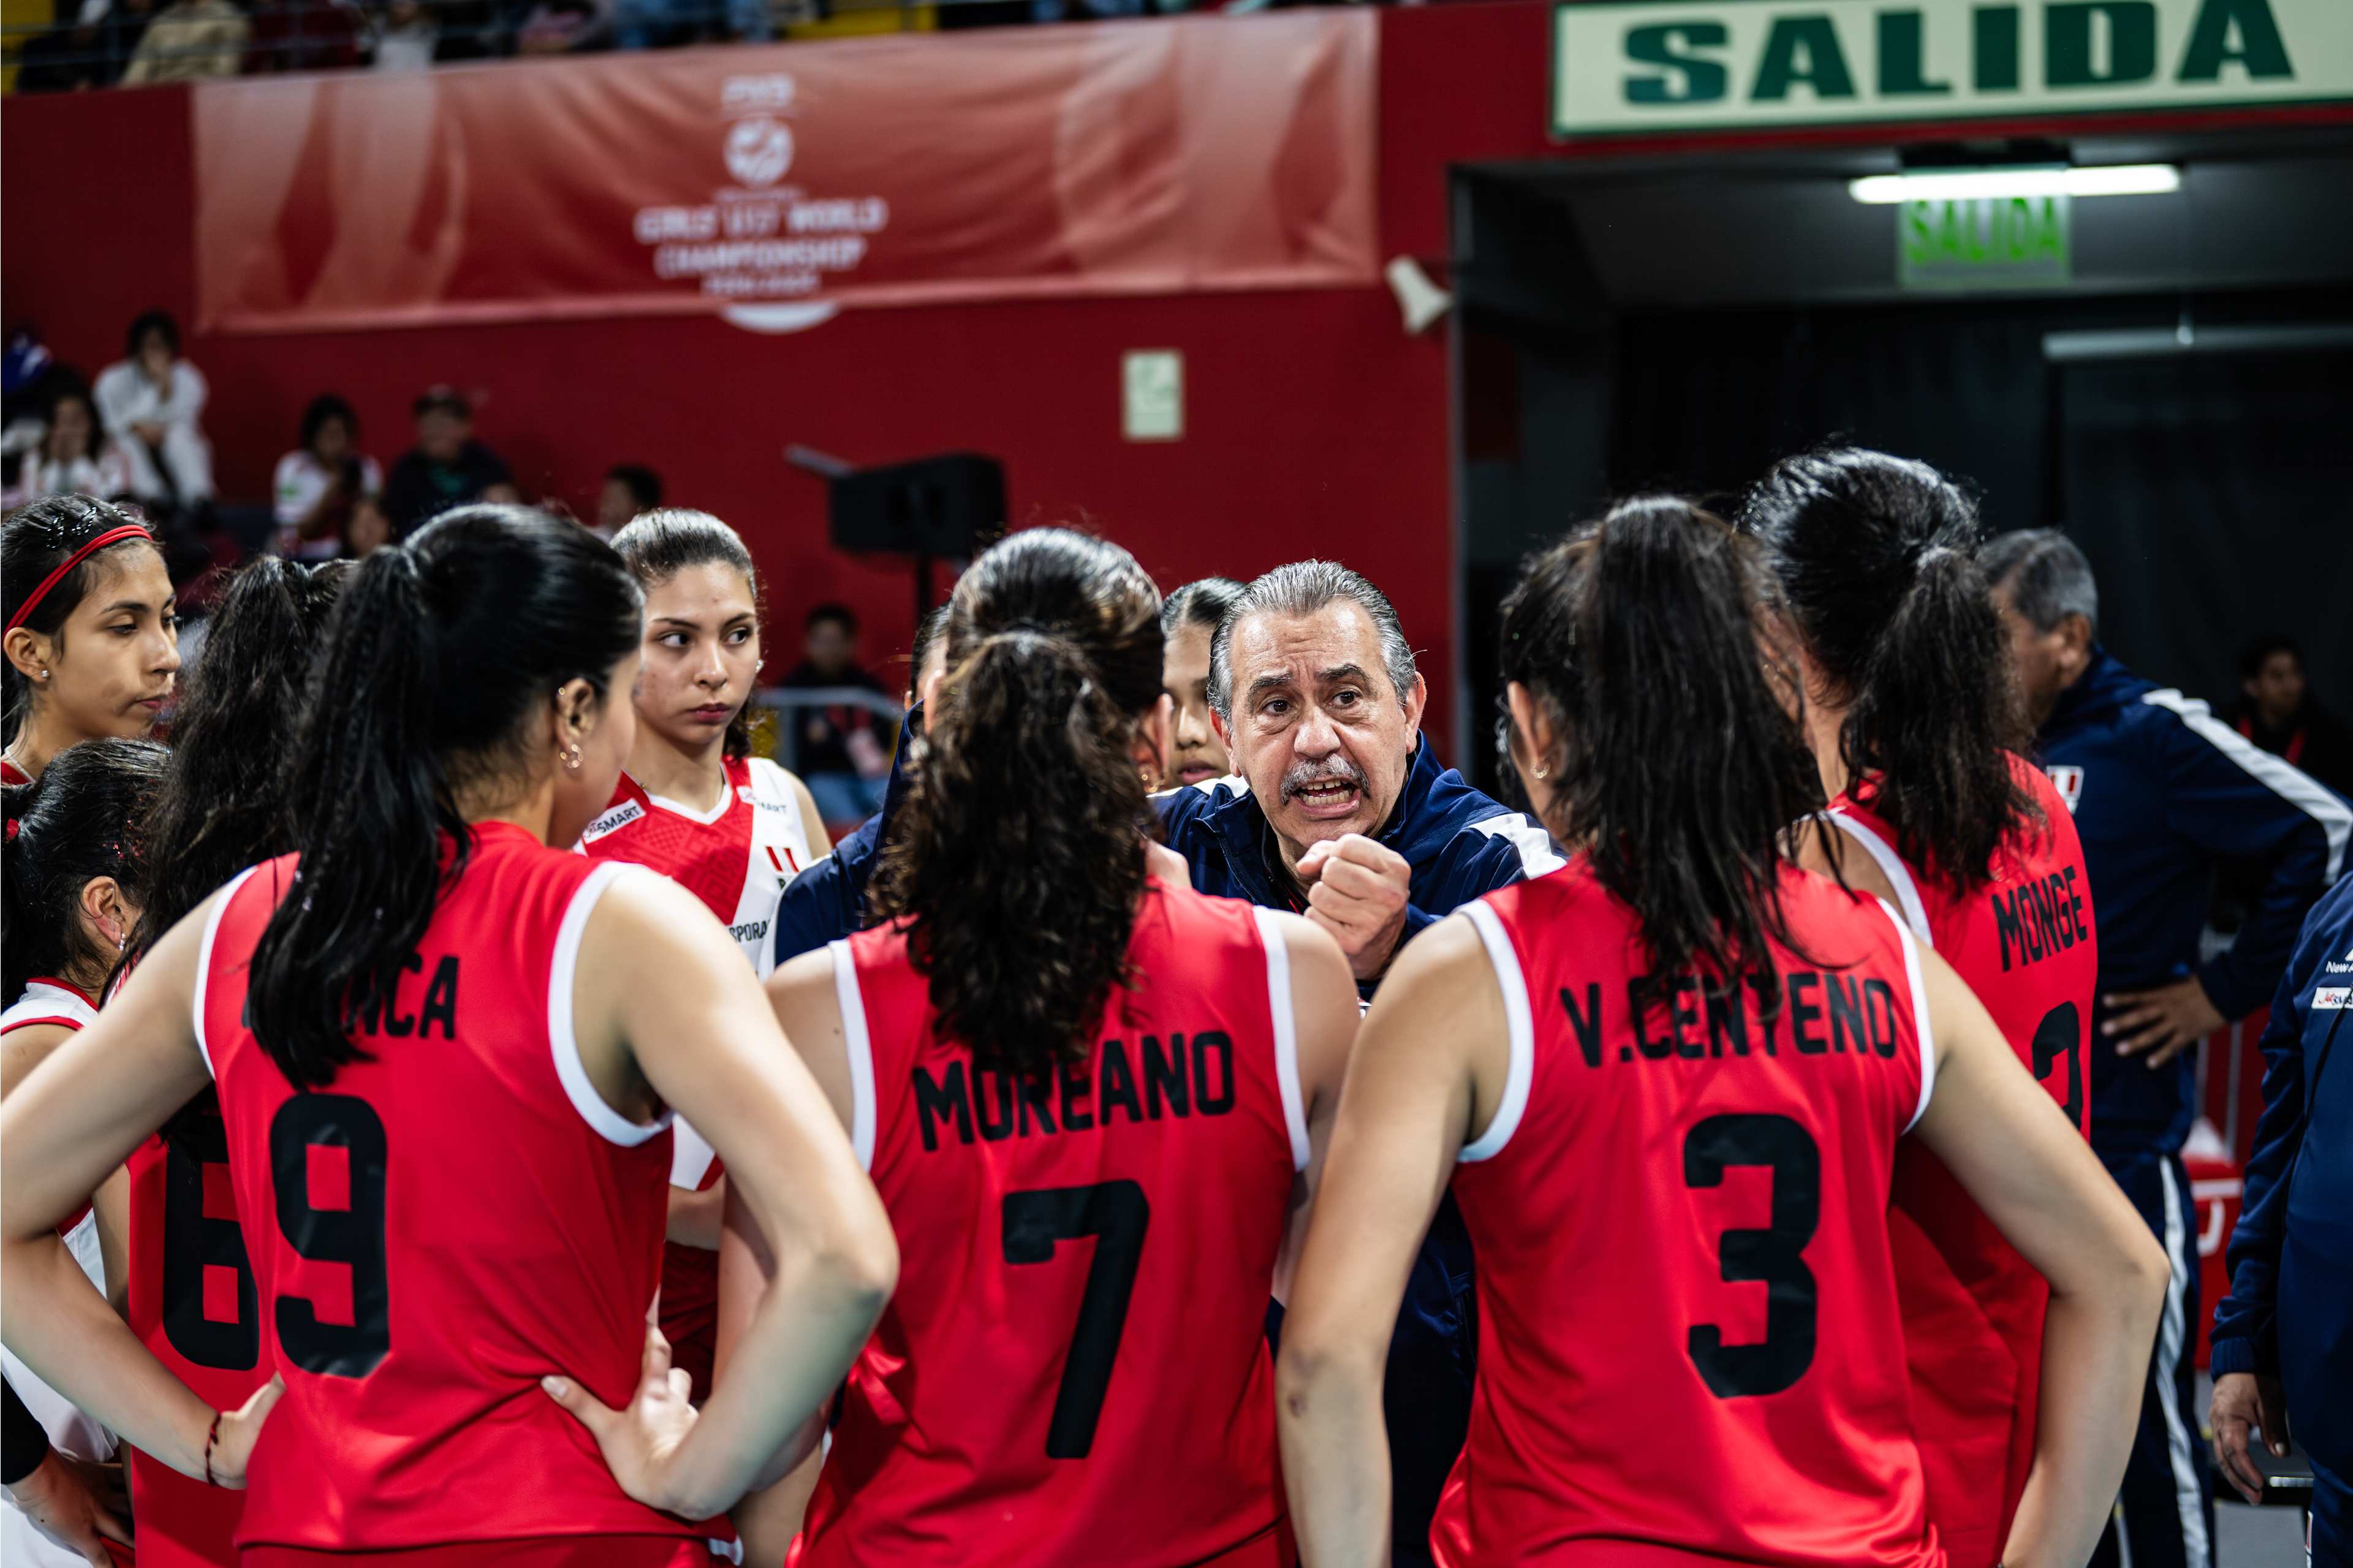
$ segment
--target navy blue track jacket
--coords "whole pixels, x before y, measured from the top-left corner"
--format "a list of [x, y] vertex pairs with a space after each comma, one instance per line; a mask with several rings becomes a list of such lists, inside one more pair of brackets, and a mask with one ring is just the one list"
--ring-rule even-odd
[[[2258, 750], [2210, 714], [2206, 704], [2140, 679], [2096, 645], [2088, 669], [2062, 697], [2038, 736], [2038, 755], [2073, 812], [2086, 861], [2098, 927], [2101, 996], [2196, 975], [2217, 1009], [2229, 1018], [2242, 1017], [2271, 995], [2312, 903], [2342, 875], [2353, 826], [2353, 806], [2280, 759]], [[2187, 1052], [2153, 1072], [2141, 1058], [2120, 1058], [2095, 1027], [2090, 1068], [2092, 1139], [2104, 1154], [2179, 1152], [2193, 1120], [2193, 1055]], [[2262, 860], [2270, 866], [2263, 890], [2230, 950], [2201, 964], [2199, 949], [2215, 861], [2225, 856]], [[2105, 1003], [2095, 1003], [2095, 1023], [2105, 1019]]]
[[2340, 1468], [2353, 1458], [2353, 1029], [2343, 1025], [2353, 1005], [2353, 879], [2345, 879], [2314, 909], [2285, 973], [2263, 1038], [2264, 1109], [2245, 1172], [2243, 1205], [2228, 1247], [2231, 1292], [2217, 1307], [2212, 1333], [2212, 1372], [2290, 1374], [2291, 1419], [2306, 1445]]

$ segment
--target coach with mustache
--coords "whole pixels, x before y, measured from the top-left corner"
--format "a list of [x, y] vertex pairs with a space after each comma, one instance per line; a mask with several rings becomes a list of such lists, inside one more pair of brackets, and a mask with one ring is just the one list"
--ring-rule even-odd
[[[1364, 576], [1332, 563], [1310, 561], [1282, 566], [1251, 582], [1212, 636], [1209, 695], [1213, 721], [1238, 774], [1158, 795], [1168, 845], [1185, 858], [1198, 890], [1302, 912], [1336, 937], [1368, 997], [1405, 941], [1472, 899], [1561, 864], [1543, 827], [1472, 788], [1455, 771], [1441, 769], [1419, 729], [1428, 690], [1389, 600]], [[1476, 1336], [1470, 1242], [1450, 1194], [1440, 1205], [1417, 1261], [1388, 1362], [1385, 1401], [1394, 1468], [1394, 1562], [1428, 1563], [1430, 1517], [1467, 1430]]]

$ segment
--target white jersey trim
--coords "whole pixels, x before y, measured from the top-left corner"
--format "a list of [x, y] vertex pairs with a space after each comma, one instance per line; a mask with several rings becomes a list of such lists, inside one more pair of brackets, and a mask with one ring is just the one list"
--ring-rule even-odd
[[0, 1036], [41, 1021], [59, 1021], [77, 1031], [94, 1023], [97, 1014], [90, 1003], [78, 992], [46, 980], [33, 980], [13, 1004], [0, 1013]]
[[205, 1023], [212, 959], [218, 926], [227, 908], [245, 882], [260, 868], [251, 866], [233, 878], [216, 897], [208, 914], [201, 940], [192, 1001], [192, 1019], [197, 1049], [209, 1075], [216, 1080], [216, 1068], [212, 1058]]
[[876, 1144], [876, 1113], [873, 1065], [870, 1032], [853, 954], [848, 939], [839, 939], [827, 945], [832, 963], [850, 1086], [852, 1107], [849, 1129], [854, 1151], [861, 1167], [871, 1173]]
[[1884, 900], [1876, 900], [1897, 931], [1904, 956], [1907, 984], [1911, 993], [1920, 1060], [1920, 1084], [1915, 1108], [1902, 1131], [1908, 1134], [1925, 1112], [1931, 1098], [1935, 1076], [1936, 1059], [1929, 1009], [1925, 993], [1918, 942], [1896, 909]]
[[691, 1192], [701, 1190], [702, 1179], [716, 1158], [715, 1149], [681, 1118], [672, 1117], [673, 1157], [670, 1178], [670, 1186]]
[[1277, 911], [1255, 906], [1251, 910], [1264, 947], [1278, 1087], [1296, 1172], [1307, 1169], [1312, 1152], [1298, 1067], [1296, 1025], [1288, 951]]
[[1516, 952], [1495, 910], [1483, 900], [1472, 900], [1458, 911], [1469, 917], [1484, 947], [1502, 994], [1507, 1025], [1509, 1056], [1504, 1088], [1493, 1118], [1482, 1134], [1460, 1151], [1457, 1159], [1466, 1163], [1485, 1161], [1503, 1152], [1524, 1115], [1532, 1088], [1534, 1052], [1532, 1018], [1525, 982]]
[[592, 1130], [610, 1142], [626, 1147], [638, 1146], [670, 1127], [672, 1118], [667, 1110], [649, 1123], [638, 1123], [608, 1106], [587, 1075], [574, 1030], [574, 993], [579, 952], [587, 922], [599, 899], [621, 875], [645, 870], [628, 862], [599, 862], [574, 893], [559, 928], [549, 974], [548, 1035], [555, 1072], [575, 1109]]
[[683, 803], [645, 791], [645, 800], [652, 805], [702, 826], [711, 826], [722, 819], [737, 802], [737, 787], [730, 781], [725, 781], [723, 772], [723, 787], [717, 804], [708, 810], [700, 810]]
[[1524, 876], [1531, 879], [1562, 868], [1567, 863], [1547, 831], [1522, 813], [1508, 812], [1473, 823], [1472, 827], [1483, 835], [1510, 842], [1518, 853]]
[[2205, 700], [2185, 699], [2178, 689], [2168, 689], [2145, 692], [2141, 701], [2171, 711], [2188, 727], [2284, 801], [2303, 811], [2322, 827], [2327, 847], [2326, 881], [2333, 886], [2342, 873], [2348, 840], [2353, 835], [2353, 815], [2333, 793], [2291, 763], [2256, 747], [2232, 729], [2214, 720]]
[[1913, 876], [1894, 847], [1866, 824], [1835, 808], [1828, 814], [1831, 821], [1866, 852], [1891, 883], [1904, 916], [1915, 937], [1933, 950], [1934, 940], [1923, 901]]

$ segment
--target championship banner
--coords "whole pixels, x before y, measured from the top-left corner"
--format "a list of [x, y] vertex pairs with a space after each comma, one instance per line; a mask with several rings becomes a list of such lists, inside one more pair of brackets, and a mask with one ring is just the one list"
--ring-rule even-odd
[[1304, 9], [1246, 20], [1219, 17], [603, 56], [587, 59], [198, 84], [193, 92], [199, 323], [207, 331], [262, 332], [723, 310], [747, 326], [785, 327], [821, 319], [837, 307], [1008, 298], [1370, 285], [1375, 279], [1375, 15]]

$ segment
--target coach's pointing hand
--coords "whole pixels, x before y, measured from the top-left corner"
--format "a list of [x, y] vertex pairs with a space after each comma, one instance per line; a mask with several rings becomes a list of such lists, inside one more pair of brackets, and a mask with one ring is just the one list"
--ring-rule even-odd
[[1294, 872], [1307, 890], [1307, 918], [1331, 933], [1339, 942], [1358, 982], [1373, 980], [1386, 971], [1404, 931], [1410, 874], [1409, 861], [1393, 850], [1364, 835], [1352, 834], [1314, 844], [1301, 856]]
[[613, 1475], [628, 1496], [652, 1508], [681, 1513], [666, 1482], [670, 1461], [698, 1417], [690, 1401], [691, 1380], [687, 1371], [670, 1366], [670, 1347], [657, 1327], [649, 1325], [638, 1382], [627, 1406], [619, 1411], [607, 1405], [575, 1380], [556, 1374], [542, 1378], [544, 1392], [589, 1429]]

